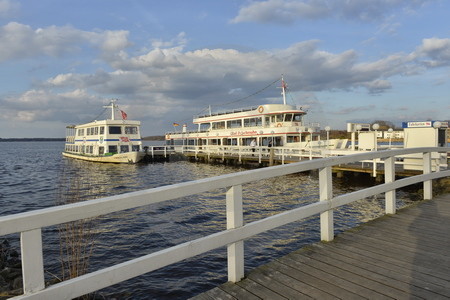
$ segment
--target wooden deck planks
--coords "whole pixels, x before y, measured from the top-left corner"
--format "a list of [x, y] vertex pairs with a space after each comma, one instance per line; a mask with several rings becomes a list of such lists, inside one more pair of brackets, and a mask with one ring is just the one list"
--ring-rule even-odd
[[400, 299], [450, 299], [450, 195], [445, 195], [399, 211], [396, 215], [388, 216], [366, 223], [359, 227], [340, 234], [333, 242], [316, 244], [296, 251], [250, 272], [244, 280], [235, 284], [227, 283], [217, 288], [195, 297], [193, 299]]

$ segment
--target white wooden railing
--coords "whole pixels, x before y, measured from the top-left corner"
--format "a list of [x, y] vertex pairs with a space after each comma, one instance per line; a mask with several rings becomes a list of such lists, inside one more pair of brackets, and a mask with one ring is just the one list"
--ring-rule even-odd
[[[234, 283], [244, 277], [244, 240], [255, 235], [316, 214], [320, 214], [321, 241], [332, 241], [334, 236], [333, 209], [343, 205], [381, 193], [385, 193], [385, 210], [387, 214], [394, 214], [396, 210], [395, 190], [408, 185], [423, 182], [424, 188], [424, 199], [432, 199], [432, 179], [450, 176], [450, 169], [431, 173], [431, 152], [449, 152], [450, 148], [410, 148], [410, 149], [379, 151], [346, 156], [325, 158], [290, 164], [252, 170], [166, 186], [88, 201], [0, 217], [0, 236], [20, 232], [24, 294], [13, 299], [71, 299], [106, 287], [226, 245], [228, 249], [228, 279]], [[227, 229], [216, 233], [159, 251], [46, 287], [44, 283], [44, 274], [41, 229], [45, 227], [86, 218], [90, 218], [115, 212], [205, 192], [220, 188], [226, 188], [226, 207]], [[317, 202], [246, 224], [243, 221], [243, 207], [242, 184], [278, 176], [319, 169], [319, 193]], [[385, 168], [385, 183], [358, 191], [333, 197], [332, 192], [332, 166], [357, 162], [372, 159], [383, 159]], [[411, 177], [395, 180], [395, 156], [423, 152], [423, 174]]]

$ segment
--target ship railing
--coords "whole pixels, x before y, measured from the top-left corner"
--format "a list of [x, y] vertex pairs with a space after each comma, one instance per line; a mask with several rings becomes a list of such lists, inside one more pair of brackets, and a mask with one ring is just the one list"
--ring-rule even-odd
[[[396, 213], [396, 190], [412, 184], [423, 183], [423, 199], [432, 199], [432, 180], [450, 176], [450, 169], [432, 172], [431, 153], [450, 152], [450, 147], [426, 147], [396, 150], [375, 151], [344, 156], [325, 158], [240, 172], [129, 193], [0, 217], [0, 236], [20, 233], [23, 283], [24, 294], [10, 299], [69, 299], [78, 297], [201, 254], [222, 247], [227, 247], [228, 280], [232, 282], [240, 281], [244, 276], [244, 243], [246, 239], [281, 226], [315, 215], [320, 215], [320, 237], [322, 241], [332, 241], [334, 237], [334, 224], [333, 219], [334, 209], [362, 199], [380, 194], [385, 194], [385, 214], [392, 214]], [[99, 216], [185, 197], [223, 188], [227, 190], [223, 195], [226, 206], [226, 229], [161, 250], [46, 287], [44, 277], [42, 232], [43, 228], [60, 224]], [[316, 202], [289, 210], [249, 223], [244, 223], [244, 206], [245, 184], [270, 178], [307, 171], [318, 170], [319, 182], [319, 189]], [[375, 159], [383, 161], [384, 171], [384, 183], [350, 193], [333, 196], [332, 166]], [[422, 154], [423, 174], [400, 179], [396, 179], [395, 164], [396, 157], [417, 153]]]
[[199, 118], [203, 118], [208, 117], [221, 115], [228, 114], [243, 112], [255, 110], [259, 107], [257, 106], [250, 106], [252, 107], [247, 107], [230, 110], [222, 110], [209, 113], [200, 115], [196, 115], [195, 114], [194, 119]]

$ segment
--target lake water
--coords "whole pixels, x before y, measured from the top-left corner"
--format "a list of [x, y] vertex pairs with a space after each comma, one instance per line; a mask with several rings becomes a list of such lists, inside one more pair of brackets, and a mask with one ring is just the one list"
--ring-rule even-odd
[[[238, 167], [192, 163], [185, 161], [131, 165], [91, 163], [62, 157], [64, 142], [0, 142], [0, 216], [48, 207], [69, 201], [91, 199], [246, 170]], [[99, 217], [94, 222], [93, 228], [95, 245], [91, 254], [89, 270], [93, 271], [122, 262], [225, 229], [225, 190], [221, 189], [197, 195]], [[97, 292], [106, 298], [127, 299], [185, 299], [223, 283], [227, 281], [226, 249], [218, 249], [205, 254], [138, 277]], [[318, 200], [318, 175], [301, 173], [269, 179], [243, 186], [244, 216], [246, 223]], [[319, 220], [317, 216], [276, 229], [245, 241], [246, 271], [305, 245], [319, 240]], [[354, 226], [383, 214], [383, 194], [337, 210], [335, 214], [335, 227], [338, 232]], [[60, 262], [59, 231], [57, 227], [43, 228], [44, 258], [47, 281], [60, 275]], [[351, 178], [334, 179], [333, 191], [335, 195], [357, 190], [373, 184], [371, 179], [351, 176]], [[408, 191], [398, 191], [397, 196], [400, 207], [410, 203]], [[18, 234], [5, 237], [18, 249]]]

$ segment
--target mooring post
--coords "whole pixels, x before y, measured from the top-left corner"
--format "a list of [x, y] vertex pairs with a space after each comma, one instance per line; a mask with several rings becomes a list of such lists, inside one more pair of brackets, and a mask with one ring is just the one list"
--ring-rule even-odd
[[[319, 193], [320, 193], [319, 197], [320, 201], [328, 201], [332, 199], [332, 167], [326, 167], [319, 170]], [[322, 241], [332, 241], [334, 238], [333, 210], [332, 208], [320, 214], [320, 218], [321, 238]]]
[[[227, 225], [227, 229], [232, 229], [244, 226], [243, 225], [243, 215], [242, 192], [242, 185], [232, 186], [227, 192], [226, 195], [226, 209]], [[241, 280], [244, 276], [244, 241], [239, 241], [228, 245], [227, 249], [228, 253], [227, 257], [228, 261], [228, 281], [233, 282], [237, 282]]]

